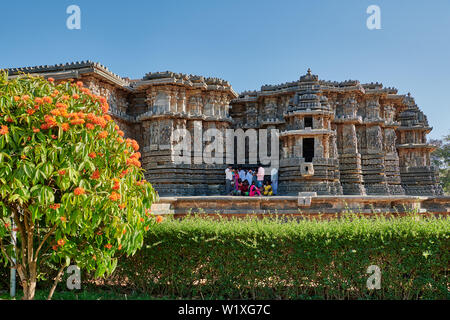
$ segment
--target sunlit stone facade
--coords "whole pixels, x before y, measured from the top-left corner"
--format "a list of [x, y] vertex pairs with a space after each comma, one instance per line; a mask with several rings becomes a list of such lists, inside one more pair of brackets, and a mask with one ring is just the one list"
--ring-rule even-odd
[[410, 95], [400, 95], [395, 88], [385, 88], [379, 83], [362, 84], [357, 81], [332, 82], [321, 80], [309, 71], [298, 80], [279, 85], [264, 85], [261, 90], [236, 94], [229, 83], [221, 79], [165, 72], [149, 73], [139, 80], [132, 80], [115, 75], [102, 65], [88, 61], [70, 64], [14, 69], [8, 69], [10, 76], [16, 76], [22, 72], [37, 74], [59, 80], [75, 79], [83, 81], [92, 92], [107, 97], [110, 107], [110, 113], [119, 124], [127, 136], [136, 139], [141, 146], [142, 162], [147, 176], [161, 195], [213, 195], [224, 193], [224, 181], [225, 155], [223, 164], [207, 164], [198, 159], [200, 153], [192, 152], [192, 164], [176, 164], [174, 160], [174, 143], [171, 138], [175, 129], [185, 129], [191, 132], [193, 149], [196, 138], [204, 148], [205, 140], [195, 132], [203, 132], [210, 128], [216, 128], [224, 134], [227, 129], [279, 129], [279, 195], [292, 195], [301, 192], [315, 192], [326, 195], [442, 195], [435, 167], [430, 165], [430, 154], [435, 148], [427, 142], [426, 136], [431, 130], [426, 117], [419, 109]]

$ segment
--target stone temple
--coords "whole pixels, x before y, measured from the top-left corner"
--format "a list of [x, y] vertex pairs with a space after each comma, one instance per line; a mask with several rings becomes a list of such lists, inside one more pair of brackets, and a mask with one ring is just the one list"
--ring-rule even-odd
[[297, 80], [278, 85], [263, 85], [260, 91], [251, 91], [237, 94], [228, 82], [221, 79], [167, 72], [148, 73], [142, 79], [132, 80], [115, 75], [102, 65], [89, 61], [57, 65], [7, 69], [11, 78], [24, 72], [62, 80], [74, 79], [81, 80], [95, 94], [107, 97], [110, 107], [110, 115], [114, 117], [128, 137], [136, 139], [141, 146], [142, 162], [148, 179], [162, 196], [199, 196], [224, 194], [225, 164], [208, 164], [202, 163], [176, 164], [174, 160], [174, 145], [171, 138], [174, 129], [187, 129], [194, 138], [196, 130], [218, 129], [223, 132], [227, 129], [279, 129], [279, 194], [288, 196], [306, 192], [314, 192], [320, 195], [392, 195], [440, 196], [442, 191], [436, 170], [430, 163], [430, 154], [435, 147], [427, 143], [426, 135], [432, 130], [426, 117], [416, 104], [412, 96], [399, 94], [395, 88], [385, 88], [379, 83], [362, 84], [355, 80], [336, 82], [321, 80], [309, 70]]

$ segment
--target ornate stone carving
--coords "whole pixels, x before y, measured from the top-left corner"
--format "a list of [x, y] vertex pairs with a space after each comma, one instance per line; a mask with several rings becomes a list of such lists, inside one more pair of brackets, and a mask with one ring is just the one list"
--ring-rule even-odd
[[[54, 78], [58, 81], [75, 78], [84, 82], [93, 94], [105, 96], [110, 106], [109, 112], [120, 125], [128, 137], [138, 140], [142, 148], [142, 162], [149, 178], [161, 195], [219, 194], [223, 192], [223, 167], [219, 165], [207, 165], [201, 162], [201, 150], [193, 153], [194, 164], [179, 166], [172, 162], [171, 133], [178, 128], [186, 128], [193, 136], [193, 142], [203, 138], [197, 132], [209, 128], [218, 128], [222, 133], [228, 128], [276, 128], [280, 130], [280, 193], [285, 194], [297, 194], [301, 192], [316, 192], [320, 194], [386, 194], [437, 195], [442, 194], [436, 169], [430, 165], [430, 154], [435, 148], [427, 143], [426, 136], [431, 130], [427, 118], [410, 95], [398, 95], [396, 88], [385, 88], [379, 83], [362, 84], [355, 80], [336, 82], [321, 80], [309, 70], [299, 80], [276, 85], [263, 85], [260, 91], [248, 91], [237, 95], [226, 80], [171, 72], [155, 72], [146, 74], [142, 79], [134, 80], [119, 77], [100, 64], [89, 61], [83, 61], [65, 65], [41, 66], [23, 69], [8, 69], [9, 76], [18, 76], [22, 71]], [[314, 167], [314, 174], [302, 172], [306, 164]]]

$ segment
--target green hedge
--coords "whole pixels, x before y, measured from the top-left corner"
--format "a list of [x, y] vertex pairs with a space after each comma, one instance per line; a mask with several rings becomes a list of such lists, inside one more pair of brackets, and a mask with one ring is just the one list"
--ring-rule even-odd
[[[181, 220], [168, 219], [156, 226], [150, 231], [146, 240], [147, 245], [132, 258], [122, 259], [111, 280], [126, 283], [128, 287], [146, 294], [199, 299], [414, 299], [449, 299], [449, 284], [448, 280], [450, 223], [448, 219], [424, 218], [411, 216], [391, 220], [383, 218], [371, 219], [365, 218], [325, 221], [248, 220], [215, 220], [192, 217]], [[370, 265], [378, 265], [382, 271], [381, 290], [367, 290], [366, 283], [370, 275], [365, 272]]]

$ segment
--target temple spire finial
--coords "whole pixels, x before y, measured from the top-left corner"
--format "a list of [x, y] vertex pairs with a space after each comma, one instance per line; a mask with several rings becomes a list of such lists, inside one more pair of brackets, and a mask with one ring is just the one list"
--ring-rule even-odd
[[312, 69], [308, 68], [307, 73], [309, 75], [311, 75], [311, 70]]

